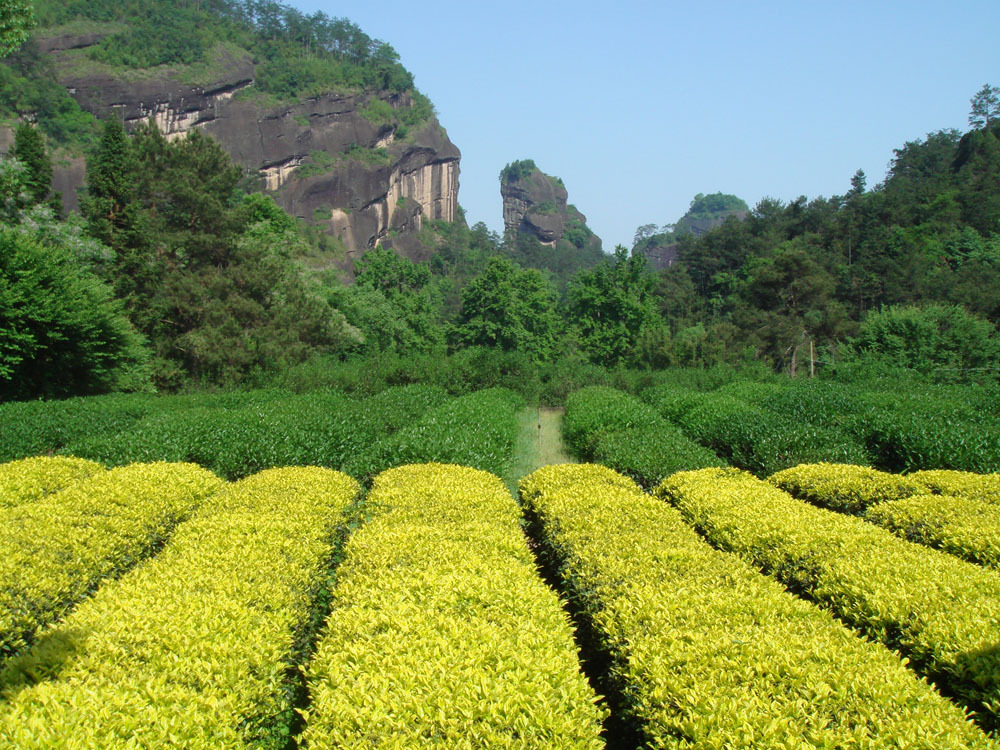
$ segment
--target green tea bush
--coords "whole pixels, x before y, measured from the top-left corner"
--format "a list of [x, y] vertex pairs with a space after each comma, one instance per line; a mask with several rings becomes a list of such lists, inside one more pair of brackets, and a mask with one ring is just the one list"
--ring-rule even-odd
[[339, 468], [395, 431], [414, 422], [449, 397], [441, 386], [412, 385], [390, 388], [368, 399], [356, 400], [338, 391], [319, 391], [296, 395], [281, 391], [258, 391], [232, 396], [177, 397], [179, 409], [160, 408], [128, 430], [117, 434], [93, 435], [68, 445], [67, 452], [115, 466], [136, 461], [168, 460], [197, 463], [228, 479], [238, 479], [275, 466], [310, 465]]
[[723, 461], [710, 450], [692, 441], [677, 428], [667, 422], [649, 405], [622, 391], [605, 387], [591, 387], [575, 392], [568, 400], [563, 426], [564, 435], [571, 450], [582, 460], [599, 462], [631, 477], [645, 487], [651, 487], [670, 474], [681, 470], [726, 465]]
[[0, 462], [58, 452], [68, 445], [94, 434], [116, 434], [132, 426], [150, 411], [154, 397], [129, 394], [71, 398], [60, 401], [29, 401], [0, 404]]
[[355, 451], [344, 463], [342, 470], [367, 483], [381, 471], [405, 464], [431, 462], [452, 463], [481, 469], [503, 476], [513, 456], [519, 429], [517, 412], [524, 407], [524, 399], [518, 394], [504, 388], [494, 388], [480, 391], [450, 400], [428, 412], [408, 426], [363, 450]]

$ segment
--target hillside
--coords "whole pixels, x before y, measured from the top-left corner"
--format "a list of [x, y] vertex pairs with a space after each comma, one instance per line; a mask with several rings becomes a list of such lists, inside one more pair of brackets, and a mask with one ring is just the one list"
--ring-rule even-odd
[[568, 203], [568, 192], [561, 178], [548, 175], [541, 171], [532, 159], [508, 163], [500, 174], [500, 190], [503, 203], [504, 235], [506, 249], [513, 258], [524, 266], [552, 271], [564, 283], [576, 272], [599, 263], [604, 258], [601, 241], [586, 224], [586, 217], [573, 205]]
[[[425, 251], [415, 237], [425, 220], [456, 219], [460, 154], [436, 119], [430, 102], [413, 87], [413, 80], [389, 45], [370, 38], [348, 21], [319, 14], [307, 17], [280, 3], [216, 2], [180, 7], [164, 0], [106, 0], [102, 2], [38, 3], [39, 26], [30, 42], [0, 70], [0, 112], [9, 120], [31, 116], [65, 149], [56, 163], [54, 183], [68, 209], [76, 208], [83, 175], [82, 149], [93, 140], [93, 118], [120, 117], [130, 131], [143, 122], [154, 122], [171, 139], [197, 128], [216, 139], [243, 170], [247, 185], [268, 192], [288, 213], [314, 223], [344, 244], [343, 268], [366, 250], [383, 243], [415, 258]], [[36, 91], [34, 96], [25, 96], [25, 83]]]

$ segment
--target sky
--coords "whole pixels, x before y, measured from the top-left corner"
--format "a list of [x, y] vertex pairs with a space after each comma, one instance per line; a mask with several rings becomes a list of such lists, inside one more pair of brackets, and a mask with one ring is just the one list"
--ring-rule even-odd
[[1000, 0], [787, 2], [618, 0], [615, 4], [585, 0], [507, 0], [503, 3], [396, 0], [285, 0], [298, 9], [351, 19], [369, 35], [393, 45], [421, 91], [433, 101], [440, 121], [462, 153], [459, 199], [470, 225], [480, 221], [496, 232], [503, 229], [498, 173], [509, 162], [530, 157], [544, 172], [563, 178], [570, 197], [609, 252], [619, 243], [630, 247], [638, 225], [675, 223], [697, 193], [732, 192], [753, 207], [764, 196], [786, 201], [845, 193], [857, 168], [866, 171], [869, 189], [884, 179], [895, 149], [940, 129], [967, 129], [971, 97], [986, 83], [1000, 86]]

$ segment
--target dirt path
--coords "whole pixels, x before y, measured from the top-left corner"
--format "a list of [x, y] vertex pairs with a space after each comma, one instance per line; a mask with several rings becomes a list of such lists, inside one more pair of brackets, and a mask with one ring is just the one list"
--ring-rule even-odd
[[519, 414], [520, 432], [514, 458], [509, 472], [505, 479], [512, 493], [516, 494], [518, 480], [543, 466], [560, 463], [571, 463], [575, 462], [566, 451], [561, 437], [562, 408], [530, 407], [525, 409]]
[[571, 457], [567, 451], [562, 439], [561, 428], [564, 410], [562, 407], [542, 407], [538, 413], [539, 466], [563, 463], [576, 463], [575, 459]]

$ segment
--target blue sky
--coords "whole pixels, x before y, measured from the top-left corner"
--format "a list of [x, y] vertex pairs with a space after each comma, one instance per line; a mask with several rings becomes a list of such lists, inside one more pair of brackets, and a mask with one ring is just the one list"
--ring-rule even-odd
[[332, 2], [289, 0], [297, 8], [351, 19], [370, 35], [391, 44], [434, 105], [453, 142], [462, 150], [460, 199], [470, 224], [483, 220], [492, 230], [502, 230], [498, 172], [509, 161], [531, 157], [543, 171], [563, 178], [573, 202], [610, 251], [617, 243], [628, 245], [640, 224], [674, 222], [684, 213], [696, 192], [736, 193], [752, 206], [764, 196], [786, 200], [846, 193], [855, 170], [864, 168], [870, 188], [883, 179], [894, 149], [942, 128], [966, 129], [970, 97], [986, 83], [1000, 86], [1000, 0], [785, 2], [654, 2], [622, 0], [616, 3], [511, 0], [495, 3], [396, 0]]

